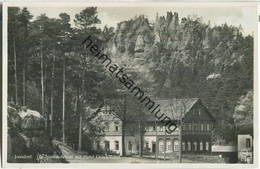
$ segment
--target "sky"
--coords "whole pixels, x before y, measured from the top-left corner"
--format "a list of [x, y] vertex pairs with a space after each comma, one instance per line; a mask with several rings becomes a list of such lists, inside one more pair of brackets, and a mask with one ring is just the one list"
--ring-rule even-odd
[[102, 22], [101, 24], [96, 26], [102, 27], [106, 25], [116, 27], [119, 22], [133, 18], [139, 15], [143, 15], [147, 16], [150, 22], [154, 22], [157, 12], [161, 16], [166, 16], [167, 11], [177, 12], [179, 14], [179, 18], [190, 16], [195, 16], [202, 17], [204, 23], [208, 23], [210, 21], [211, 26], [217, 25], [221, 25], [225, 23], [236, 26], [242, 25], [244, 35], [252, 34], [255, 28], [256, 18], [256, 7], [251, 3], [169, 3], [126, 3], [120, 3], [122, 4], [111, 3], [99, 4], [97, 3], [92, 5], [76, 5], [74, 4], [64, 7], [57, 5], [51, 7], [47, 6], [31, 6], [27, 7], [30, 12], [35, 16], [45, 13], [48, 17], [52, 17], [57, 18], [60, 13], [64, 12], [68, 13], [71, 17], [71, 22], [73, 26], [73, 22], [74, 16], [86, 7], [91, 6], [98, 6], [98, 16]]

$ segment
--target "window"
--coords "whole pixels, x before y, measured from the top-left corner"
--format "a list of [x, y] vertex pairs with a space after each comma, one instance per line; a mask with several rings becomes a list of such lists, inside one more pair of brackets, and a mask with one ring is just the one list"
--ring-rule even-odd
[[191, 142], [189, 142], [187, 143], [188, 147], [188, 151], [191, 151]]
[[194, 149], [192, 150], [197, 151], [197, 142], [195, 142], [193, 143]]
[[115, 131], [118, 132], [119, 130], [119, 122], [114, 122], [115, 127]]
[[159, 143], [159, 150], [160, 152], [164, 151], [164, 145], [163, 140], [160, 140]]
[[197, 123], [194, 123], [194, 131], [197, 131]]
[[207, 131], [210, 131], [210, 125], [211, 124], [207, 123]]
[[163, 126], [160, 126], [160, 130], [162, 133], [163, 129]]
[[193, 130], [192, 129], [192, 125], [193, 124], [189, 123], [189, 131]]
[[201, 111], [202, 110], [198, 109], [198, 115], [201, 115]]
[[128, 143], [128, 150], [131, 151], [132, 151], [132, 144], [130, 140]]
[[184, 125], [185, 131], [188, 131], [188, 126], [186, 122]]
[[201, 125], [201, 131], [203, 131], [204, 124], [202, 122]]
[[185, 142], [182, 142], [182, 151], [185, 151]]
[[200, 145], [200, 151], [203, 151], [203, 142], [201, 140]]
[[103, 127], [104, 131], [109, 131], [109, 123], [107, 121], [105, 124], [105, 125], [104, 129]]
[[209, 142], [206, 142], [206, 151], [210, 150], [209, 149]]
[[247, 138], [246, 141], [246, 147], [249, 148], [251, 147], [251, 143], [249, 138]]
[[182, 131], [185, 131], [185, 125], [182, 125]]
[[154, 124], [153, 126], [153, 131], [157, 130], [156, 129], [156, 126]]
[[115, 150], [119, 150], [119, 142], [117, 141], [115, 141]]
[[106, 123], [106, 131], [109, 131], [109, 123]]
[[178, 140], [174, 140], [174, 151], [179, 151], [179, 141]]
[[146, 142], [145, 147], [147, 150], [149, 148], [149, 144], [150, 143]]
[[172, 149], [171, 141], [169, 140], [168, 139], [166, 143], [167, 147], [167, 151], [171, 151]]

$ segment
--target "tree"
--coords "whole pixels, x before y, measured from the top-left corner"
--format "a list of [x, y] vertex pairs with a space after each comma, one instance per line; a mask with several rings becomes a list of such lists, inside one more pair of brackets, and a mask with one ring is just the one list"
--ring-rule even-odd
[[[66, 85], [65, 86], [66, 78], [66, 61], [68, 57], [69, 55], [70, 57], [70, 52], [65, 51], [63, 60], [62, 73], [63, 80], [62, 83], [62, 106], [62, 140], [64, 144], [66, 142], [65, 133], [65, 94], [66, 96], [65, 91], [66, 93], [65, 89]], [[70, 39], [70, 23], [69, 25], [70, 17], [66, 13], [62, 13], [59, 15], [61, 19], [61, 26], [64, 27], [62, 34], [63, 34], [62, 37], [64, 42], [64, 46], [67, 47]]]
[[248, 132], [251, 134], [253, 134], [253, 91], [251, 90], [244, 95], [240, 97], [235, 108], [235, 110], [233, 116], [234, 121], [238, 129], [238, 132]]
[[75, 15], [75, 19], [74, 21], [76, 25], [82, 29], [85, 29], [93, 25], [101, 23], [100, 19], [98, 17], [97, 12], [98, 14], [97, 9], [97, 7], [87, 7], [78, 14]]
[[29, 46], [27, 46], [28, 36], [28, 25], [31, 18], [32, 20], [32, 15], [30, 13], [27, 9], [28, 8], [23, 8], [21, 11], [21, 12], [18, 17], [18, 18], [21, 23], [23, 31], [23, 42], [24, 40], [23, 47], [23, 51], [22, 49], [23, 57], [23, 65], [22, 69], [23, 79], [23, 94], [22, 105], [26, 105], [26, 85], [27, 87], [26, 80], [27, 82], [26, 77], [27, 62], [27, 58], [26, 56], [28, 55], [25, 49]]
[[[17, 60], [16, 47], [17, 33], [20, 31], [17, 31], [18, 25], [18, 17], [20, 10], [19, 8], [9, 8], [8, 13], [8, 24], [9, 30], [8, 28], [9, 34], [8, 38], [9, 46], [12, 46], [13, 51], [10, 51], [11, 47], [7, 48], [9, 49], [8, 52], [9, 56], [13, 56], [13, 62], [10, 63], [11, 59], [8, 64], [13, 66], [7, 70], [9, 70], [9, 72], [12, 70], [13, 70], [13, 76], [12, 75], [8, 77], [15, 77], [14, 78], [14, 103], [17, 104], [18, 104], [18, 92], [17, 68]], [[9, 83], [10, 81], [12, 79], [9, 79]], [[13, 69], [11, 69], [12, 67]], [[10, 93], [9, 91], [8, 93]]]
[[[80, 90], [81, 90], [82, 95], [78, 101], [81, 102], [80, 106], [83, 106], [83, 102], [86, 102], [90, 104], [92, 102], [93, 98], [89, 98], [89, 96], [93, 96], [92, 94], [95, 84], [96, 83], [100, 81], [97, 69], [101, 70], [97, 64], [90, 55], [92, 55], [90, 53], [83, 49], [82, 52], [78, 55], [77, 61], [79, 64], [77, 68], [75, 69], [78, 70], [78, 75], [77, 75], [81, 82]], [[95, 7], [88, 7], [83, 10], [78, 14], [75, 15], [75, 19], [74, 21], [77, 26], [75, 33], [73, 38], [76, 40], [77, 39], [76, 43], [81, 42], [83, 41], [82, 36], [83, 38], [88, 34], [90, 34], [94, 36], [98, 39], [99, 36], [101, 32], [101, 30], [96, 28], [94, 25], [100, 23], [100, 21], [97, 16], [97, 8]], [[81, 107], [79, 113], [79, 133], [78, 150], [81, 151], [82, 143], [82, 123], [83, 113], [84, 107]], [[99, 79], [98, 81], [92, 81], [95, 79]], [[82, 50], [82, 46], [80, 43], [79, 45]], [[94, 75], [98, 75], [97, 77]]]

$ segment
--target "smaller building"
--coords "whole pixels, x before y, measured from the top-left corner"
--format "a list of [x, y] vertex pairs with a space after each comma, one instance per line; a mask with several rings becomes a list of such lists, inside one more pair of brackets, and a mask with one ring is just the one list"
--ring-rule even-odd
[[248, 163], [252, 163], [253, 159], [253, 140], [251, 135], [238, 135], [238, 161]]

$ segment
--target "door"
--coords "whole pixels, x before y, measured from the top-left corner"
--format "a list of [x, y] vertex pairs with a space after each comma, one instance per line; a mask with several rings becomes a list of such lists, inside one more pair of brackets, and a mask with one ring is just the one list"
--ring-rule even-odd
[[110, 145], [109, 141], [105, 141], [105, 151], [110, 151]]
[[156, 143], [154, 141], [152, 144], [152, 152], [155, 153], [156, 151]]

